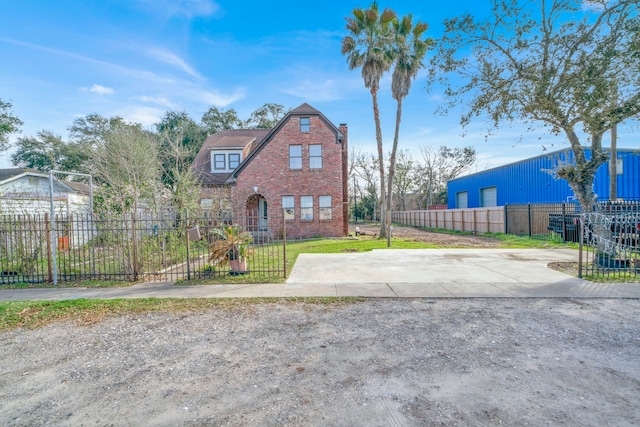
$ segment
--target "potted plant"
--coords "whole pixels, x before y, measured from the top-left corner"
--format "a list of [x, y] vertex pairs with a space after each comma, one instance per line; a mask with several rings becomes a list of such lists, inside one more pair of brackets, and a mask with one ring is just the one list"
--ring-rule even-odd
[[222, 267], [229, 265], [231, 275], [240, 274], [248, 273], [247, 260], [252, 252], [250, 245], [253, 241], [252, 235], [248, 232], [243, 230], [237, 225], [229, 225], [215, 231], [216, 238], [209, 246], [210, 255], [208, 260], [216, 266]]

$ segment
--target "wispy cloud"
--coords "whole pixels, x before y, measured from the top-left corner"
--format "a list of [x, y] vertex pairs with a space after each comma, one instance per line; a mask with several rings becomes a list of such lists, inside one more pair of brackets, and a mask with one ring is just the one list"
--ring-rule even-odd
[[210, 105], [213, 105], [217, 107], [225, 107], [241, 99], [245, 98], [245, 88], [238, 88], [234, 93], [230, 94], [222, 94], [216, 91], [205, 91], [200, 94], [200, 99], [204, 102]]
[[143, 102], [150, 103], [163, 106], [174, 109], [178, 107], [177, 105], [165, 97], [156, 97], [143, 95], [141, 96], [136, 96], [132, 99]]
[[82, 88], [80, 89], [84, 90], [101, 95], [110, 95], [114, 94], [114, 89], [97, 84], [93, 84], [90, 88]]
[[282, 89], [284, 93], [311, 101], [332, 101], [341, 99], [343, 95], [339, 84], [336, 80], [328, 79], [321, 81], [310, 79], [306, 79], [301, 81], [300, 81], [291, 86], [287, 86]]
[[138, 3], [146, 9], [162, 14], [172, 16], [177, 15], [181, 15], [191, 19], [195, 17], [207, 17], [212, 15], [219, 11], [220, 7], [216, 2], [209, 0], [138, 0]]
[[155, 60], [167, 64], [184, 72], [193, 77], [197, 78], [201, 78], [200, 74], [195, 71], [189, 64], [177, 55], [163, 48], [153, 48], [149, 49], [143, 49], [146, 55]]

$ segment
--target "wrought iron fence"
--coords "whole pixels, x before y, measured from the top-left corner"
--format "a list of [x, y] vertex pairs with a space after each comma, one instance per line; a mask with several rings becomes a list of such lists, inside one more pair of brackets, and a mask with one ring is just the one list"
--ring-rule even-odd
[[579, 277], [631, 280], [640, 279], [640, 210], [637, 205], [624, 205], [616, 204], [606, 209], [594, 213], [582, 214], [581, 219], [582, 224], [581, 231], [582, 237], [580, 246]]
[[[220, 215], [205, 211], [194, 212], [163, 210], [116, 217], [100, 218], [79, 215], [57, 216], [53, 222], [47, 215], [0, 216], [0, 283], [76, 281], [95, 279], [104, 280], [187, 280], [199, 278], [223, 279], [232, 275], [265, 280], [275, 277], [286, 277], [286, 229], [282, 216], [259, 216], [257, 212], [246, 212], [239, 215]], [[212, 257], [212, 251], [217, 248], [219, 257]]]
[[534, 239], [545, 240], [557, 240], [567, 242], [579, 242], [579, 236], [578, 221], [580, 214], [579, 205], [571, 203], [551, 203], [547, 204], [532, 204], [510, 205], [505, 205], [505, 234], [511, 234], [521, 236], [527, 236]]

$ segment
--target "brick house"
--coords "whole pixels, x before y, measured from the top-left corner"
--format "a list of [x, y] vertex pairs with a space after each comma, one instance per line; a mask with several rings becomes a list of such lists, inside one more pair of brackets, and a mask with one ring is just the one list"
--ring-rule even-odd
[[334, 237], [343, 236], [348, 233], [347, 150], [347, 124], [336, 127], [319, 111], [305, 103], [292, 110], [271, 129], [245, 129], [223, 130], [208, 137], [191, 165], [201, 185], [201, 206], [228, 215], [245, 215], [255, 218], [254, 225], [264, 230], [270, 223], [270, 218], [278, 218], [276, 224], [286, 221], [287, 237], [292, 238], [305, 238], [317, 236]]

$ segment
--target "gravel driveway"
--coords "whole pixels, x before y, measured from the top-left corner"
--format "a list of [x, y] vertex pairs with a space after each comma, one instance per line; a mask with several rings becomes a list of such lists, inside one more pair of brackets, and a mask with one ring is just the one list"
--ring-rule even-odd
[[138, 425], [395, 426], [436, 425], [484, 426], [489, 425], [566, 425], [571, 426], [640, 425], [640, 327], [639, 300], [493, 299], [375, 299], [351, 304], [255, 303], [182, 315], [158, 314], [119, 317], [88, 326], [60, 322], [37, 330], [16, 330], [0, 334], [1, 353], [0, 398], [0, 425]]

